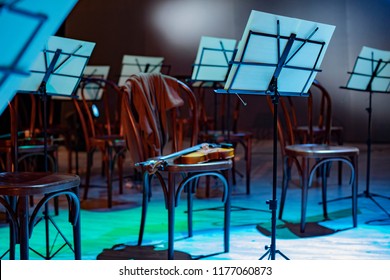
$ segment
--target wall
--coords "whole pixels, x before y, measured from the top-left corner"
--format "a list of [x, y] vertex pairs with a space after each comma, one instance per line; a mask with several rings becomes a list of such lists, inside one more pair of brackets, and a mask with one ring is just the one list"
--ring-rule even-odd
[[[363, 45], [384, 50], [390, 50], [389, 30], [390, 22], [390, 0], [276, 0], [272, 1], [266, 0], [135, 0], [131, 1], [121, 0], [80, 0], [66, 21], [66, 37], [96, 42], [96, 47], [89, 64], [111, 65], [110, 78], [117, 82], [121, 67], [121, 59], [124, 54], [159, 56], [164, 56], [166, 63], [171, 65], [171, 75], [190, 75], [201, 35], [240, 39], [251, 10], [256, 10], [334, 25], [336, 29], [321, 66], [322, 72], [316, 76], [331, 93], [334, 106], [334, 123], [345, 127], [345, 140], [351, 142], [365, 142], [367, 135], [367, 124], [368, 116], [366, 109], [369, 100], [368, 93], [340, 89], [340, 86], [345, 86], [349, 76], [347, 72], [352, 70], [356, 58]], [[255, 132], [258, 137], [267, 136], [272, 126], [272, 119], [263, 96], [243, 96], [248, 105], [242, 109], [240, 127]], [[372, 142], [390, 142], [390, 111], [388, 107], [390, 97], [385, 94], [373, 94]]]

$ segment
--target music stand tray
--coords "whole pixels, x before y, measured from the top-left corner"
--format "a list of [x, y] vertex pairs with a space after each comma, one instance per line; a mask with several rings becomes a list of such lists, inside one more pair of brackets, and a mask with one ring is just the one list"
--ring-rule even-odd
[[224, 89], [215, 90], [217, 93], [228, 94], [239, 94], [272, 95], [274, 107], [273, 166], [273, 178], [272, 199], [267, 201], [272, 214], [271, 245], [266, 247], [267, 251], [260, 259], [268, 255], [273, 261], [277, 252], [286, 259], [288, 258], [276, 248], [276, 216], [277, 202], [276, 198], [277, 160], [277, 105], [279, 96], [298, 96], [307, 97], [309, 89], [317, 73], [321, 71], [319, 68], [322, 61], [335, 27], [330, 25], [266, 13], [258, 11], [252, 11], [249, 18], [230, 70]]
[[164, 57], [141, 56], [129, 55], [124, 55], [122, 61], [122, 68], [120, 78], [118, 84], [120, 85], [124, 85], [126, 81], [131, 75], [141, 73], [160, 73], [164, 64]]
[[0, 41], [2, 52], [0, 59], [0, 115], [8, 105], [13, 98], [24, 78], [29, 75], [29, 70], [36, 57], [49, 37], [57, 31], [63, 21], [75, 5], [78, 0], [44, 0], [36, 1], [32, 0], [16, 1], [10, 0], [0, 6]]
[[356, 59], [352, 72], [348, 72], [350, 75], [346, 86], [341, 88], [359, 91], [382, 93], [390, 93], [390, 51], [386, 51], [363, 46], [360, 53]]
[[[214, 37], [202, 36], [200, 42], [197, 54], [195, 61], [193, 65], [193, 69], [191, 79], [194, 82], [198, 81], [203, 82], [225, 82], [228, 73], [229, 67], [229, 63], [232, 59], [236, 46], [236, 39], [229, 39]], [[201, 83], [193, 83], [194, 86]]]
[[82, 77], [82, 74], [96, 43], [77, 40], [55, 36], [51, 36], [47, 42], [43, 51], [41, 51], [30, 69], [31, 75], [24, 80], [19, 89], [18, 92], [23, 93], [40, 93], [40, 88], [44, 82], [45, 89], [47, 95], [70, 97], [74, 94]]

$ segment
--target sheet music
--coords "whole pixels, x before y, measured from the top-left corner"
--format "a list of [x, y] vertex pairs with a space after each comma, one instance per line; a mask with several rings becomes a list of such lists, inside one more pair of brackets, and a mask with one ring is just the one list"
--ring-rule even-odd
[[61, 50], [60, 55], [53, 72], [48, 79], [46, 86], [47, 95], [53, 95], [71, 96], [76, 89], [80, 80], [82, 74], [92, 52], [95, 46], [95, 43], [66, 38], [55, 36], [51, 36], [47, 42], [44, 50], [40, 52], [37, 58], [30, 69], [31, 73], [29, 77], [25, 79], [19, 89], [20, 92], [37, 92], [41, 84], [46, 73], [46, 71], [52, 60], [56, 51]]
[[48, 38], [56, 32], [64, 20], [75, 5], [78, 0], [42, 0], [38, 1], [34, 0], [23, 0], [19, 1], [3, 1], [0, 10], [0, 46], [1, 50], [0, 63], [0, 115], [12, 99], [23, 80], [29, 73], [29, 69], [41, 50]]
[[[354, 68], [352, 73], [347, 83], [347, 88], [366, 91], [366, 90], [370, 90], [375, 92], [390, 92], [390, 51], [386, 51], [368, 47], [363, 46], [361, 51], [355, 62]], [[368, 87], [375, 70], [377, 66], [378, 66], [378, 71], [376, 77], [373, 78], [371, 86], [371, 90]], [[377, 65], [382, 60], [379, 66]]]
[[236, 45], [237, 40], [233, 39], [220, 38], [216, 37], [202, 36], [200, 42], [196, 58], [194, 64], [191, 80], [196, 81], [204, 81], [223, 82], [226, 80], [229, 67], [229, 62], [232, 60]]
[[121, 75], [118, 84], [120, 85], [124, 85], [126, 81], [131, 75], [141, 73], [160, 73], [163, 65], [164, 59], [163, 57], [140, 56], [130, 55], [124, 55], [122, 61], [122, 66]]
[[[249, 18], [241, 40], [240, 40], [235, 58], [224, 89], [232, 92], [241, 91], [265, 92], [267, 90], [280, 56], [291, 34], [296, 34], [296, 38], [305, 39], [310, 39], [310, 41], [321, 42], [322, 44], [311, 43], [300, 40], [295, 40], [286, 62], [278, 78], [278, 89], [279, 93], [290, 94], [303, 94], [307, 92], [316, 75], [316, 71], [300, 70], [296, 68], [306, 68], [318, 70], [324, 57], [325, 52], [335, 28], [335, 26], [282, 16], [256, 11], [252, 11]], [[280, 53], [278, 53], [278, 39], [274, 36], [278, 34], [285, 38], [279, 39], [280, 47]], [[261, 36], [251, 33], [251, 32], [261, 33]], [[278, 29], [278, 20], [279, 22], [279, 32]]]
[[[107, 80], [108, 75], [110, 68], [110, 66], [94, 66], [90, 65], [92, 66], [86, 66], [86, 67], [83, 73], [83, 77], [88, 78], [96, 78], [100, 79]], [[100, 100], [102, 96], [103, 92], [103, 89], [93, 82], [92, 84], [87, 84], [85, 88], [84, 89], [84, 96], [86, 100]], [[80, 96], [80, 88], [78, 90], [78, 94], [76, 95]]]

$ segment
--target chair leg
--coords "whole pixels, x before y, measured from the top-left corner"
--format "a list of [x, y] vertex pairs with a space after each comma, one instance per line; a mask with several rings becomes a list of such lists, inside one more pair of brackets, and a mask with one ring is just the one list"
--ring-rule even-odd
[[341, 185], [342, 185], [342, 171], [343, 167], [342, 162], [339, 162], [338, 165], [338, 184]]
[[85, 201], [88, 197], [88, 194], [90, 182], [90, 178], [92, 165], [93, 155], [91, 152], [87, 152], [87, 167], [85, 181], [84, 191], [83, 198]]
[[251, 173], [252, 157], [251, 159], [252, 141], [253, 140], [249, 139], [245, 148], [245, 150], [246, 156], [245, 154], [246, 162], [246, 192], [249, 196], [250, 192], [250, 189]]
[[308, 196], [308, 181], [309, 159], [302, 159], [302, 184], [301, 213], [301, 219], [300, 230], [302, 234], [305, 231], [306, 217], [307, 204]]
[[173, 260], [174, 258], [174, 231], [175, 209], [175, 174], [169, 172], [168, 177], [168, 189], [167, 196], [168, 218], [168, 260]]
[[232, 177], [232, 181], [233, 185], [236, 185], [236, 162], [234, 158], [233, 159], [233, 166], [232, 170], [233, 168]]
[[210, 181], [210, 176], [206, 176], [205, 181], [206, 179], [205, 186], [205, 197], [208, 198], [210, 197], [210, 187], [211, 189], [210, 183], [211, 179]]
[[288, 186], [288, 182], [290, 177], [291, 168], [288, 157], [287, 159], [286, 157], [284, 160], [284, 166], [282, 182], [281, 200], [280, 202], [279, 217], [277, 218], [282, 219], [283, 214], [285, 201], [286, 199], [286, 194]]
[[330, 163], [326, 163], [322, 165], [321, 169], [322, 174], [321, 176], [322, 196], [323, 214], [325, 219], [330, 219], [328, 218], [327, 205], [327, 181], [328, 171], [330, 167]]
[[193, 210], [193, 193], [194, 189], [198, 182], [198, 180], [197, 179], [188, 183], [186, 187], [187, 189], [187, 223], [188, 233], [188, 237], [192, 237], [193, 235]]
[[120, 154], [118, 157], [118, 168], [119, 184], [119, 193], [122, 194], [123, 194], [123, 169], [124, 155]]
[[353, 166], [353, 170], [352, 170], [354, 177], [353, 176], [352, 187], [352, 211], [353, 223], [353, 227], [357, 227], [357, 216], [358, 204], [357, 196], [358, 188], [358, 156], [356, 156], [351, 159], [351, 161]]
[[149, 175], [146, 171], [143, 175], [143, 190], [142, 207], [141, 220], [139, 233], [138, 240], [138, 246], [141, 246], [142, 244], [143, 237], [144, 233], [146, 220], [147, 210], [149, 199], [150, 190], [149, 192], [150, 184], [150, 177]]
[[113, 152], [111, 147], [108, 147], [106, 152], [106, 156], [104, 160], [103, 159], [103, 163], [106, 169], [107, 190], [107, 202], [108, 208], [112, 208], [112, 195], [113, 191], [112, 184], [112, 180], [114, 165], [112, 154], [112, 152]]
[[224, 205], [224, 253], [229, 252], [230, 248], [230, 229], [231, 209], [231, 203], [232, 183], [232, 170], [227, 170], [223, 171], [223, 174], [227, 180], [228, 184], [227, 189], [227, 198]]

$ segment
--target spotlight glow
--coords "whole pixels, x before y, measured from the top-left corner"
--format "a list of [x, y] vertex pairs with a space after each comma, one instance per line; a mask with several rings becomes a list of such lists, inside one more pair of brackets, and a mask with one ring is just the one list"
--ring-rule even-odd
[[210, 1], [162, 1], [155, 5], [152, 11], [152, 23], [167, 43], [182, 47], [190, 46], [198, 43], [199, 37], [213, 31], [213, 26], [221, 24], [226, 16], [218, 3], [214, 3]]

